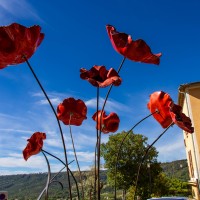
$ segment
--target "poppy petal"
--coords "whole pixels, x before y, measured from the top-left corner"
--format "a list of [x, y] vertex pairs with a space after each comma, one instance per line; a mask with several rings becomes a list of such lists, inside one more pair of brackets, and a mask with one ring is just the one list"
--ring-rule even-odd
[[106, 70], [105, 66], [99, 66], [95, 65], [89, 70], [87, 70], [83, 68], [80, 69], [80, 77], [85, 80], [86, 80], [92, 84], [93, 86], [98, 87], [102, 87], [100, 88], [106, 87], [112, 84], [116, 86], [118, 86], [121, 84], [122, 80], [119, 76], [115, 69], [111, 68], [108, 70]]
[[12, 25], [6, 26], [1, 26], [0, 29], [0, 39], [1, 43], [0, 52], [0, 69], [2, 69], [9, 65], [14, 65], [25, 62], [24, 58], [23, 57], [24, 55], [28, 59], [33, 55], [37, 48], [41, 43], [44, 38], [44, 34], [42, 33], [41, 32], [41, 27], [37, 25], [28, 28], [19, 24], [15, 23], [10, 24]]
[[173, 103], [172, 103], [168, 106], [170, 106], [170, 112], [173, 122], [178, 126], [185, 131], [189, 133], [193, 133], [194, 131], [194, 127], [192, 127], [191, 119], [188, 117], [183, 113], [182, 112], [182, 107]]
[[57, 115], [58, 119], [62, 121], [65, 125], [74, 125], [79, 126], [82, 124], [83, 120], [87, 119], [86, 115], [87, 113], [87, 108], [84, 102], [81, 100], [80, 99], [76, 100], [74, 98], [70, 97], [71, 98], [64, 99], [64, 101], [58, 105], [57, 110]]
[[[112, 112], [108, 115], [105, 114], [105, 111], [101, 112], [103, 111], [99, 111], [97, 112], [92, 116], [93, 120], [97, 122], [96, 127], [96, 129], [100, 130], [100, 128], [103, 133], [115, 132], [117, 131], [119, 126], [120, 120], [117, 114]], [[101, 115], [102, 112], [102, 117]]]
[[106, 27], [108, 34], [109, 37], [113, 47], [116, 51], [125, 57], [133, 61], [146, 63], [153, 64], [157, 64], [157, 66], [160, 62], [160, 56], [162, 55], [161, 53], [155, 54], [152, 53], [150, 48], [146, 43], [144, 40], [140, 39], [136, 40], [137, 41], [132, 40], [131, 36], [125, 33], [121, 33], [115, 30], [117, 29], [111, 25], [107, 25]]
[[[170, 95], [162, 91], [158, 91], [153, 93], [150, 95], [150, 100], [147, 106], [151, 113], [154, 113], [153, 116], [160, 124], [163, 128], [167, 128], [172, 122], [171, 115], [170, 116], [169, 106], [168, 106], [172, 101]], [[156, 113], [154, 112], [159, 111]]]
[[28, 143], [26, 147], [23, 151], [23, 156], [26, 161], [30, 156], [38, 154], [41, 150], [43, 146], [43, 140], [46, 139], [46, 134], [44, 133], [39, 132], [35, 132], [31, 137], [31, 138], [27, 140], [28, 142]]

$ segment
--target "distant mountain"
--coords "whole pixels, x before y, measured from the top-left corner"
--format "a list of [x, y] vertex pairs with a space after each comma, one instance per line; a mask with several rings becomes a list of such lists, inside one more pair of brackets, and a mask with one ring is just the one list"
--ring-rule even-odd
[[182, 181], [183, 181], [187, 182], [189, 179], [189, 174], [187, 160], [185, 159], [183, 160], [178, 160], [171, 162], [161, 163], [161, 167], [162, 167], [164, 172], [168, 177], [172, 178], [176, 178]]
[[[41, 191], [45, 186], [47, 177], [47, 173], [39, 173], [37, 174], [28, 174], [12, 175], [0, 176], [0, 191], [8, 191], [9, 195], [9, 200], [14, 200], [16, 199], [21, 200], [36, 200]], [[165, 163], [161, 163], [161, 167], [163, 168], [164, 172], [167, 176], [171, 178], [175, 178], [179, 179], [183, 181], [188, 181], [189, 179], [188, 171], [187, 160], [179, 160]], [[66, 172], [62, 172], [56, 177], [55, 182], [51, 184], [50, 191], [49, 191], [51, 198], [48, 198], [54, 200], [58, 198], [62, 198], [63, 196], [67, 196], [67, 190], [68, 184], [67, 186], [65, 179], [66, 181]], [[103, 180], [103, 182], [106, 182], [106, 171], [101, 171], [101, 180]], [[73, 192], [75, 192], [75, 184], [72, 178], [71, 177], [71, 182], [73, 186]], [[60, 183], [59, 182], [66, 183], [62, 186], [65, 188], [62, 191]], [[77, 179], [77, 174], [75, 171], [75, 175]], [[90, 172], [84, 172], [85, 175]]]

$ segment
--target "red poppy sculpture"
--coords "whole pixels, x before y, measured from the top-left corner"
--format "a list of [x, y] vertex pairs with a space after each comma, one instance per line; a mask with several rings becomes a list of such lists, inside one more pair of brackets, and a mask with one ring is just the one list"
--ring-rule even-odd
[[37, 25], [29, 27], [28, 28], [22, 25], [15, 23], [12, 24], [8, 26], [1, 26], [0, 29], [0, 44], [1, 42], [0, 49], [0, 69], [2, 69], [9, 65], [13, 65], [17, 64], [22, 63], [25, 61], [23, 57], [25, 55], [27, 60], [28, 59], [33, 55], [37, 48], [41, 43], [44, 37], [44, 35], [41, 31], [41, 27]]
[[74, 98], [70, 97], [71, 98], [64, 99], [64, 101], [58, 105], [57, 110], [57, 115], [58, 119], [62, 121], [65, 125], [74, 125], [79, 126], [82, 124], [83, 120], [87, 119], [86, 114], [87, 116], [87, 108], [84, 102], [81, 100], [80, 99], [76, 100]]
[[93, 86], [98, 87], [106, 87], [112, 84], [116, 86], [118, 86], [121, 84], [122, 80], [119, 76], [115, 69], [111, 68], [110, 70], [106, 70], [105, 66], [99, 66], [95, 65], [89, 70], [87, 70], [83, 68], [80, 69], [80, 77], [85, 80], [89, 81]]
[[[101, 112], [103, 111], [99, 111], [97, 112], [92, 116], [93, 120], [97, 122], [96, 129], [100, 130], [100, 128], [103, 133], [115, 132], [117, 131], [119, 126], [120, 120], [117, 114], [112, 112], [108, 115], [105, 114], [105, 111]], [[103, 120], [100, 120], [101, 119]]]
[[152, 54], [150, 47], [148, 46], [144, 40], [140, 39], [133, 41], [135, 40], [132, 40], [131, 36], [125, 33], [121, 33], [115, 30], [117, 29], [111, 25], [107, 25], [106, 27], [108, 34], [108, 35], [113, 46], [116, 51], [125, 57], [133, 61], [147, 63], [153, 64], [157, 64], [157, 66], [160, 62], [160, 57], [162, 54], [160, 53], [156, 54]]
[[178, 105], [177, 105], [172, 102], [172, 103], [169, 104], [170, 111], [171, 117], [174, 123], [178, 126], [185, 131], [189, 133], [193, 133], [194, 131], [194, 127], [192, 127], [191, 119], [188, 117], [183, 113], [182, 112], [182, 107]]
[[[158, 91], [153, 93], [150, 95], [150, 100], [147, 106], [151, 113], [154, 113], [153, 116], [161, 125], [163, 128], [167, 128], [172, 122], [171, 113], [170, 115], [169, 107], [169, 103], [173, 102], [170, 96], [170, 95], [162, 91]], [[154, 112], [158, 111], [157, 112], [157, 113]]]
[[43, 146], [43, 140], [46, 139], [46, 134], [41, 132], [36, 132], [30, 137], [31, 138], [27, 140], [28, 142], [27, 146], [26, 147], [23, 151], [23, 156], [26, 161], [30, 156], [38, 154], [41, 150]]

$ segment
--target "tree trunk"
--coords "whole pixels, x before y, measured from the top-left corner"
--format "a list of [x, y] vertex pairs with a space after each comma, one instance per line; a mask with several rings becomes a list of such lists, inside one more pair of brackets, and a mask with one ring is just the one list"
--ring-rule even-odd
[[122, 200], [126, 200], [126, 190], [122, 190]]

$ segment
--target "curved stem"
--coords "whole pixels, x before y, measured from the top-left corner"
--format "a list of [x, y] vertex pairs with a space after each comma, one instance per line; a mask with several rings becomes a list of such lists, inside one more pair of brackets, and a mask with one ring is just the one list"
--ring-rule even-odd
[[98, 137], [97, 135], [97, 139], [95, 147], [95, 161], [94, 174], [95, 178], [94, 176], [94, 195], [93, 196], [94, 200], [96, 200], [97, 196], [96, 197], [97, 190], [96, 192], [97, 188], [97, 182], [98, 178], [97, 173], [97, 165], [98, 167], [97, 163], [98, 151]]
[[[36, 75], [34, 71], [26, 57], [27, 56], [23, 56], [24, 59], [32, 73], [37, 82], [41, 89], [49, 104], [56, 118], [60, 132], [61, 138], [62, 140], [64, 153], [66, 165], [68, 165], [67, 153], [66, 152], [66, 147], [64, 139], [64, 137], [60, 123], [59, 119], [58, 118], [55, 110], [48, 96], [39, 80]], [[67, 169], [67, 175], [68, 179], [69, 191], [70, 200], [72, 200], [71, 186], [69, 173], [68, 166]]]
[[[66, 168], [65, 166], [51, 178], [50, 183], [51, 184], [56, 177]], [[44, 191], [45, 193], [45, 188], [44, 188], [40, 195], [43, 195]], [[75, 184], [76, 182], [77, 183], [75, 177], [73, 176], [73, 177], [75, 181]], [[69, 163], [70, 165], [74, 160]], [[71, 174], [73, 175], [71, 171], [69, 168]], [[46, 153], [50, 155], [47, 151]], [[44, 149], [43, 151], [45, 152]], [[64, 163], [64, 162], [63, 161], [63, 163]], [[78, 190], [77, 189], [77, 191], [78, 191]], [[76, 185], [77, 185], [77, 184], [76, 184]]]
[[123, 57], [123, 58], [117, 72], [119, 74], [120, 71], [126, 59], [126, 57]]
[[[113, 86], [113, 85], [112, 83], [107, 93], [104, 103], [102, 108], [102, 112], [103, 112], [108, 98]], [[118, 69], [117, 73], [119, 74], [120, 71], [123, 65], [126, 58], [124, 56], [123, 59]]]
[[64, 186], [63, 185], [60, 181], [52, 180], [54, 181], [51, 181], [49, 185], [51, 185], [53, 183], [59, 183], [63, 191]]
[[55, 158], [61, 162], [65, 167], [60, 170], [51, 180], [53, 180], [63, 169], [67, 167], [69, 171], [75, 182], [77, 191], [78, 199], [79, 200], [80, 198], [79, 192], [78, 185], [77, 181], [72, 172], [69, 168], [68, 165], [72, 163], [74, 160], [72, 161], [67, 165], [59, 158], [56, 156], [42, 149], [42, 151], [51, 156]]
[[100, 89], [99, 91], [99, 87], [97, 87], [97, 104], [96, 108], [97, 118], [97, 122], [96, 137], [95, 153], [95, 165], [94, 170], [95, 170], [94, 174], [95, 172], [94, 183], [94, 199], [96, 200], [96, 194], [97, 184], [97, 180], [99, 180], [99, 173], [97, 175], [97, 172], [99, 172], [99, 162], [98, 164], [97, 161], [98, 159], [97, 158], [99, 154], [98, 151], [99, 135], [98, 126], [99, 126], [98, 122], [99, 114], [98, 116], [99, 106], [99, 95], [100, 97], [99, 93]]
[[158, 112], [159, 111], [155, 111], [155, 112], [150, 114], [142, 119], [133, 126], [127, 133], [124, 137], [121, 142], [118, 150], [117, 155], [115, 166], [115, 178], [114, 183], [115, 185], [114, 188], [115, 186], [114, 191], [114, 199], [116, 200], [116, 181], [117, 177], [116, 179], [117, 173], [117, 166], [119, 158], [119, 155], [123, 144], [128, 135], [132, 132], [132, 130], [136, 127], [142, 122], [146, 119], [153, 115], [154, 114]]
[[[100, 139], [100, 135], [101, 133], [102, 132], [98, 130], [99, 124], [98, 125], [99, 121], [99, 113], [98, 115], [99, 109], [99, 87], [97, 87], [97, 139], [96, 146], [95, 151], [96, 149], [97, 163], [97, 169], [95, 169], [95, 175], [97, 172], [97, 176], [95, 178], [95, 188], [94, 188], [96, 194], [96, 185], [97, 185], [97, 194], [98, 200], [100, 200], [100, 142], [101, 144]], [[101, 114], [100, 115], [100, 130], [101, 130]], [[96, 195], [95, 193], [95, 198], [96, 200]], [[97, 180], [97, 184], [96, 183]]]
[[82, 199], [84, 200], [84, 192], [83, 183], [82, 174], [80, 168], [80, 167], [77, 156], [75, 147], [73, 138], [72, 131], [70, 123], [72, 114], [70, 114], [69, 125], [71, 139], [73, 148], [74, 154], [78, 169], [79, 173], [80, 182], [81, 182], [82, 195]]
[[45, 157], [48, 168], [48, 175], [46, 185], [44, 189], [41, 193], [37, 199], [38, 200], [40, 200], [45, 190], [46, 193], [45, 194], [45, 200], [48, 200], [48, 190], [50, 182], [51, 175], [51, 171], [49, 162], [47, 158], [47, 157], [43, 151], [41, 151], [44, 156]]
[[151, 145], [149, 145], [145, 152], [145, 153], [142, 158], [140, 164], [139, 162], [139, 166], [138, 168], [136, 180], [135, 185], [135, 190], [133, 196], [133, 200], [135, 199], [135, 195], [137, 194], [138, 183], [140, 172], [141, 167], [149, 151], [152, 147], [164, 134], [174, 123], [175, 122], [172, 122], [157, 138], [153, 141]]
[[[65, 166], [51, 178], [50, 182], [54, 180], [53, 179], [57, 177], [66, 167]], [[73, 160], [67, 165], [69, 165], [73, 162], [75, 161]], [[43, 150], [45, 152], [50, 155], [51, 155], [51, 154]], [[76, 181], [75, 177], [73, 177], [75, 182], [76, 182]], [[70, 173], [72, 174], [71, 170], [69, 168]], [[61, 163], [66, 164], [64, 162]]]
[[[104, 112], [105, 106], [106, 104], [111, 91], [113, 86], [113, 84], [111, 84], [106, 96], [101, 112], [100, 117], [100, 129], [98, 139], [98, 152], [99, 152], [97, 156], [97, 162], [98, 166], [97, 167], [99, 181], [98, 179], [98, 200], [100, 200], [100, 153], [101, 137], [101, 123], [102, 119], [101, 121], [103, 110]], [[117, 72], [119, 74], [120, 71], [123, 65], [126, 58], [127, 57], [123, 57], [122, 62], [121, 62]]]
[[[107, 101], [113, 86], [113, 84], [111, 84], [106, 96], [102, 109], [102, 113], [104, 111], [105, 107]], [[119, 74], [120, 71], [123, 65], [126, 58], [127, 57], [123, 57], [123, 59], [118, 69], [117, 73]]]

